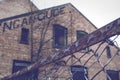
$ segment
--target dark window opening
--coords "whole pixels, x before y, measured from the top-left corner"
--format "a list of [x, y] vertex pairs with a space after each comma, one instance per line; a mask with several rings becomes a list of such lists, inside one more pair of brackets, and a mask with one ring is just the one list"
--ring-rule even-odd
[[23, 28], [21, 30], [21, 36], [20, 43], [23, 44], [28, 44], [30, 42], [28, 41], [29, 35], [29, 29]]
[[74, 65], [72, 66], [71, 67], [72, 79], [75, 80], [88, 80], [88, 72], [87, 67], [82, 66], [78, 65]]
[[13, 60], [13, 68], [12, 73], [17, 72], [17, 71], [22, 69], [30, 65], [32, 63], [30, 62], [19, 60]]
[[[78, 40], [82, 38], [89, 33], [87, 33], [87, 32], [79, 30], [77, 30], [76, 34], [77, 32], [77, 40]], [[86, 49], [81, 50], [81, 52], [86, 53], [89, 51], [89, 48], [84, 48]]]
[[64, 27], [60, 25], [56, 24], [55, 26], [54, 24], [53, 30], [53, 34], [54, 38], [52, 39], [54, 39], [53, 43], [53, 47], [57, 48], [61, 48], [66, 46], [67, 44], [67, 28]]
[[[33, 70], [35, 71], [30, 71], [21, 75], [18, 76], [14, 78], [11, 79], [14, 80], [38, 80], [38, 70]], [[13, 60], [13, 66], [12, 73], [18, 72], [17, 71], [22, 69], [32, 64], [31, 63], [31, 62], [19, 60]]]
[[106, 47], [107, 58], [111, 58], [111, 50], [109, 46]]
[[[119, 71], [114, 71], [114, 70], [107, 70], [107, 74], [109, 75], [107, 76], [107, 80], [119, 80]], [[108, 77], [109, 76], [109, 78]], [[110, 79], [109, 79], [110, 78]]]

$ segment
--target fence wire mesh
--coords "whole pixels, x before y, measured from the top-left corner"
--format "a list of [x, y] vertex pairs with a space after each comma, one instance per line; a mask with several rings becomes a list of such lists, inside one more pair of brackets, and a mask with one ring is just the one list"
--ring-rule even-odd
[[[118, 39], [120, 30], [120, 19], [117, 19], [117, 20], [94, 32], [75, 42], [74, 44], [68, 45], [68, 47], [65, 47], [65, 49], [59, 51], [58, 54], [56, 53], [53, 55], [47, 58], [42, 59], [37, 62], [34, 64], [13, 74], [2, 79], [0, 80], [107, 80], [120, 80], [119, 78], [120, 76], [119, 71], [120, 73], [120, 62], [119, 64], [120, 56], [120, 48], [118, 44], [119, 43], [114, 40]], [[116, 35], [117, 35], [114, 39], [110, 40], [109, 37], [113, 36]], [[82, 42], [84, 42], [82, 48], [79, 44], [82, 44]], [[34, 75], [34, 73], [39, 73], [36, 75]], [[112, 73], [117, 73], [114, 75], [110, 73]], [[36, 70], [36, 72], [31, 71], [33, 70]], [[87, 42], [86, 44], [85, 42], [86, 40]], [[90, 46], [88, 47], [86, 48], [86, 46]], [[99, 40], [98, 38], [99, 35]], [[85, 49], [83, 49], [84, 47]], [[91, 43], [88, 43], [89, 42]], [[81, 50], [82, 49], [84, 50]], [[27, 73], [29, 74], [26, 74]]]
[[[76, 73], [80, 76], [81, 74], [77, 72], [79, 71], [83, 71], [83, 73], [82, 77], [85, 77], [82, 79], [78, 79], [81, 80], [104, 80], [109, 79], [107, 80], [112, 80], [110, 75], [107, 72], [107, 70], [115, 70], [119, 72], [120, 68], [119, 69], [120, 64], [118, 60], [120, 59], [120, 48], [115, 40], [116, 39], [118, 38], [118, 36], [111, 40], [107, 40], [109, 39], [100, 42], [97, 44], [88, 48], [90, 49], [86, 52], [85, 49], [75, 53], [75, 54], [70, 55], [62, 59], [47, 65], [43, 67], [38, 68], [37, 71], [38, 75], [36, 76], [34, 76], [34, 72], [29, 72], [29, 74], [23, 74], [14, 78], [10, 79], [11, 80], [73, 80], [73, 76], [77, 75], [76, 74]], [[73, 73], [71, 67], [75, 67], [75, 66], [81, 67], [82, 66], [81, 70], [74, 70]], [[118, 80], [117, 78], [113, 80]]]
[[[44, 68], [40, 68], [39, 72], [39, 76], [38, 80], [73, 80], [73, 76], [78, 72], [76, 70], [73, 74], [71, 71], [71, 67], [75, 65], [80, 66], [78, 65], [87, 67], [86, 72], [88, 73], [85, 73], [85, 71], [83, 76], [86, 78], [83, 80], [106, 80], [108, 77], [108, 80], [114, 80], [108, 75], [107, 70], [116, 70], [116, 67], [113, 65], [117, 65], [117, 67], [119, 71], [119, 66], [120, 66], [118, 61], [117, 61], [120, 57], [120, 49], [117, 42], [114, 40], [118, 38], [118, 36], [116, 37], [112, 40], [107, 40], [109, 39], [100, 42], [100, 43], [97, 44], [91, 47], [89, 47], [89, 51], [84, 53], [82, 52], [81, 54], [81, 51], [64, 58], [64, 59], [58, 61], [54, 63], [50, 64]], [[112, 62], [116, 62], [118, 64], [116, 64]], [[117, 80], [117, 79], [118, 78], [114, 79]], [[81, 78], [80, 80], [82, 80]], [[114, 50], [115, 49], [117, 50]]]

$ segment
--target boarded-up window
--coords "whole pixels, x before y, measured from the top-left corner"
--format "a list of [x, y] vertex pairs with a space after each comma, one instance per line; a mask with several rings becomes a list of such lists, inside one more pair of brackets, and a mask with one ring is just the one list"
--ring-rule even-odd
[[66, 46], [67, 44], [67, 28], [64, 27], [60, 25], [56, 24], [55, 26], [54, 24], [53, 31], [53, 37], [54, 35], [53, 42], [53, 47], [57, 48], [61, 48]]

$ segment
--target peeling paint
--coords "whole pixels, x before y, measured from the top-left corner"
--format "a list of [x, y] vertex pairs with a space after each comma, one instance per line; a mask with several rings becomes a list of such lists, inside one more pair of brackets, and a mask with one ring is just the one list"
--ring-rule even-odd
[[93, 33], [92, 35], [89, 36], [87, 42], [88, 44], [94, 37]]
[[70, 51], [70, 48], [68, 48], [64, 50], [64, 54], [65, 53]]
[[71, 43], [70, 46], [71, 47], [75, 44], [73, 43]]
[[99, 30], [102, 34], [106, 31], [104, 29], [101, 29]]
[[120, 18], [117, 22], [117, 26], [120, 26]]
[[[53, 55], [52, 55], [49, 57], [48, 58], [44, 57], [39, 63], [38, 65], [38, 62], [37, 62], [33, 64], [37, 64], [29, 67], [29, 68], [28, 67], [23, 70], [22, 70], [10, 75], [3, 78], [0, 80], [10, 80], [10, 78], [17, 77], [19, 75], [23, 74], [27, 72], [27, 69], [29, 69], [29, 72], [31, 69], [35, 69], [41, 67], [42, 67], [48, 64], [49, 63], [53, 63], [50, 61], [53, 61], [48, 59], [55, 58], [54, 61], [59, 60], [57, 59], [61, 59], [74, 53], [77, 52], [78, 48], [79, 50], [83, 48], [84, 45], [86, 49], [86, 46], [88, 42], [89, 44], [89, 46], [91, 46], [97, 43], [98, 43], [103, 40], [106, 39], [106, 37], [107, 36], [108, 39], [109, 38], [119, 33], [117, 32], [120, 32], [120, 27], [117, 26], [120, 25], [120, 19], [118, 19], [114, 21], [108, 25], [107, 25], [100, 29], [95, 31], [95, 32], [92, 33], [88, 35], [88, 38], [83, 38], [82, 41], [78, 41], [74, 43], [70, 44], [72, 45], [67, 46], [67, 48], [65, 48], [61, 50], [60, 50], [56, 53]], [[84, 42], [81, 46], [83, 47], [78, 47], [80, 43], [81, 43]], [[64, 53], [68, 52], [66, 51], [70, 51], [69, 53], [65, 54]], [[100, 35], [100, 37], [97, 36]], [[104, 33], [107, 33], [107, 35], [106, 34]], [[87, 41], [87, 43], [85, 42], [86, 41]], [[105, 35], [106, 35], [105, 37], [104, 35]]]
[[31, 66], [29, 66], [28, 65], [27, 70], [30, 70], [32, 68], [32, 64]]
[[51, 55], [52, 60], [53, 59], [58, 56], [58, 53], [55, 53]]
[[113, 23], [109, 24], [106, 28], [106, 31], [110, 30], [113, 26]]
[[20, 73], [20, 71], [18, 71], [17, 70], [16, 75]]
[[41, 61], [41, 63], [45, 62], [47, 59], [48, 58], [43, 58]]
[[77, 47], [79, 46], [79, 42], [78, 40], [75, 44], [76, 48]]
[[108, 25], [103, 29], [100, 29], [101, 34], [103, 34], [109, 30], [113, 27], [113, 23], [112, 23]]

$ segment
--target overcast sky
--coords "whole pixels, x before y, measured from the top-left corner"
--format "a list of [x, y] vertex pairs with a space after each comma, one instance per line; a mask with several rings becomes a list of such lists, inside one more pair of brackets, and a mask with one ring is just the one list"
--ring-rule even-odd
[[[67, 3], [70, 3], [74, 5], [82, 14], [88, 18], [88, 20], [90, 20], [95, 26], [99, 28], [105, 25], [118, 18], [120, 18], [120, 0], [31, 0], [39, 9], [43, 9], [59, 5]], [[118, 40], [119, 42], [120, 40], [120, 35]]]

